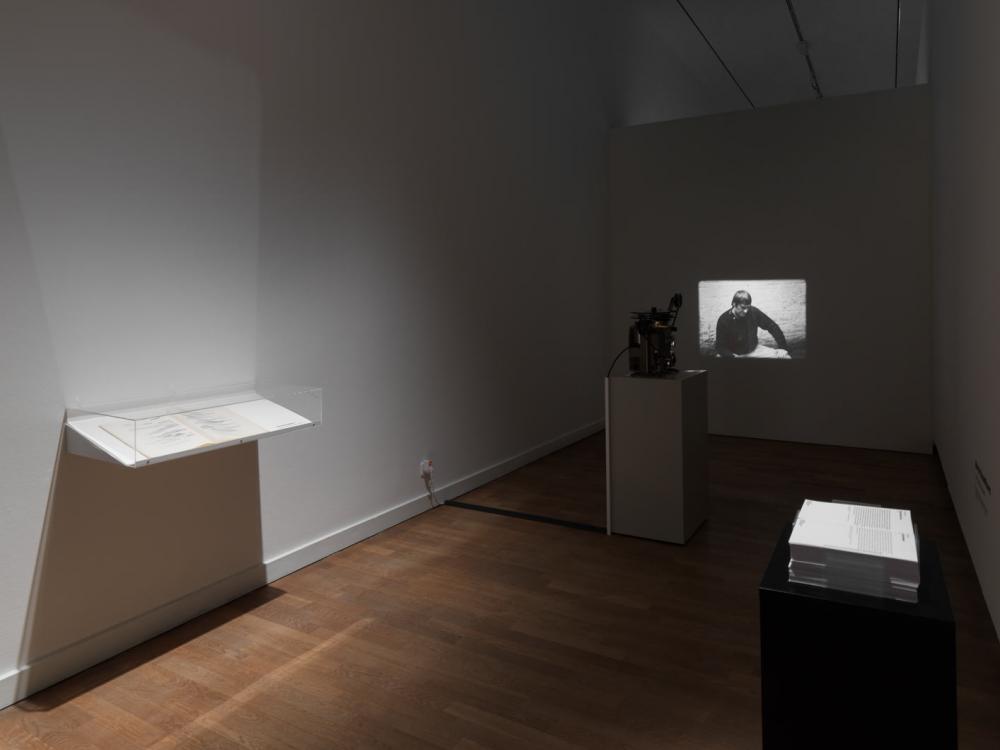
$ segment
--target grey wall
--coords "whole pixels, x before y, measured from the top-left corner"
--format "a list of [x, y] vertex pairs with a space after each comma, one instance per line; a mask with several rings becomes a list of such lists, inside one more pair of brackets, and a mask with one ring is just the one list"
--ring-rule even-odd
[[[658, 0], [614, 0], [615, 12], [612, 18], [615, 83], [612, 100], [611, 121], [613, 126], [628, 126], [747, 109], [749, 105], [702, 37], [677, 3]], [[760, 14], [761, 7], [748, 12]], [[747, 3], [740, 3], [739, 8], [747, 8]], [[764, 24], [774, 21], [770, 16]]]
[[[607, 43], [603, 2], [426, 2], [154, 3], [145, 0], [1, 1], [0, 18], [0, 375], [0, 601], [0, 703], [72, 671], [194, 613], [364, 536], [427, 507], [416, 465], [426, 455], [435, 459], [437, 485], [470, 486], [501, 467], [592, 428], [601, 417], [606, 223]], [[325, 420], [322, 428], [275, 439], [252, 451], [219, 452], [130, 473], [58, 455], [63, 405], [146, 398], [254, 379], [325, 387]], [[21, 666], [36, 667], [40, 677], [11, 688]]]
[[606, 45], [602, 4], [567, 1], [546, 3], [464, 2], [314, 4], [305, 18], [269, 4], [261, 83], [263, 96], [259, 372], [267, 379], [323, 385], [326, 395], [323, 431], [261, 445], [265, 549], [272, 552], [309, 542], [317, 530], [333, 529], [423, 491], [417, 469], [421, 457], [434, 459], [438, 487], [600, 419], [604, 329], [603, 268], [606, 240]]
[[[931, 23], [932, 158], [933, 230], [934, 434], [954, 504], [994, 623], [1000, 633], [1000, 458], [1000, 341], [995, 322], [1000, 314], [997, 285], [1000, 275], [1000, 220], [996, 206], [1000, 189], [1000, 105], [992, 93], [1000, 82], [1000, 71], [988, 64], [1000, 39], [1000, 6], [984, 2], [932, 2]], [[977, 463], [993, 493], [975, 476]]]
[[[666, 304], [674, 290], [682, 292], [686, 301], [679, 320], [678, 349], [680, 367], [710, 369], [710, 431], [721, 434], [923, 452], [930, 451], [930, 400], [928, 197], [928, 94], [926, 86], [614, 130], [611, 142], [612, 249], [610, 263], [611, 307], [609, 352], [622, 347], [631, 311]], [[808, 285], [808, 357], [793, 361], [734, 361], [703, 358], [698, 352], [697, 285], [701, 279], [805, 278]]]

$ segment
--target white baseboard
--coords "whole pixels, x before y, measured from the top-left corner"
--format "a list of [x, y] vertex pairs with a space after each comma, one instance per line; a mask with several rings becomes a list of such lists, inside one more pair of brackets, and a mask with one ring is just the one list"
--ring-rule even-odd
[[[429, 495], [424, 493], [403, 502], [200, 589], [44, 656], [27, 665], [0, 675], [0, 708], [10, 705], [34, 693], [226, 603], [432, 508]], [[454, 480], [435, 489], [435, 498], [439, 503], [454, 498], [603, 429], [603, 419], [564, 434], [502, 461]]]

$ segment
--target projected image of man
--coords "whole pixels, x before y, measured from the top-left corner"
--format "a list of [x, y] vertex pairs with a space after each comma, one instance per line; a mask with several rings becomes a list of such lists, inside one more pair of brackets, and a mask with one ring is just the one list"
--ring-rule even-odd
[[[741, 357], [746, 356], [788, 358], [786, 338], [780, 327], [762, 311], [752, 305], [751, 295], [746, 290], [739, 290], [733, 295], [731, 308], [725, 311], [717, 320], [715, 346], [717, 357]], [[757, 332], [759, 328], [765, 330], [775, 339], [778, 349], [760, 345]]]

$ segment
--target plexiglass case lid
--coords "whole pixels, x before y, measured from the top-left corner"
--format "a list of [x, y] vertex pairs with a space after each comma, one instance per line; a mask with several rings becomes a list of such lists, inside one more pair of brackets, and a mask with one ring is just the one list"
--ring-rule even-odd
[[66, 444], [70, 452], [119, 464], [133, 468], [252, 441], [319, 424], [322, 420], [322, 388], [283, 385], [271, 386], [235, 385], [161, 400], [67, 409]]

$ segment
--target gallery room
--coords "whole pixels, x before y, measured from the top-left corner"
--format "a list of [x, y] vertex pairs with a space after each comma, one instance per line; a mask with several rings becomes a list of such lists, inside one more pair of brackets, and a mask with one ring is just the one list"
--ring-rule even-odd
[[969, 0], [0, 0], [0, 749], [9, 750], [444, 748], [1000, 748], [1000, 514], [991, 487], [1000, 484], [1000, 221], [999, 4]]

